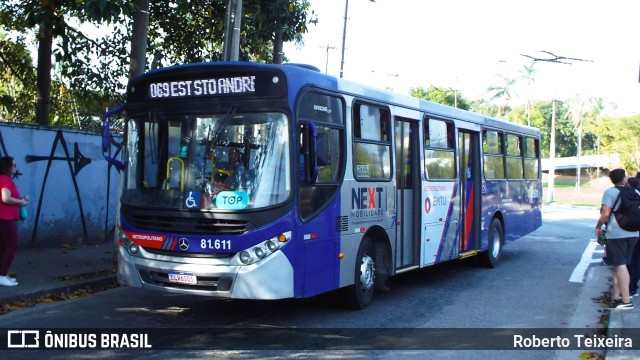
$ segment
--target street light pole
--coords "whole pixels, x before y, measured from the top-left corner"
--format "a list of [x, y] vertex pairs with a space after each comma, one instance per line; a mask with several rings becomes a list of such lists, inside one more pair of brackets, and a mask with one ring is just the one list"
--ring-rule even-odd
[[328, 72], [328, 66], [329, 50], [331, 49], [335, 49], [335, 47], [331, 46], [328, 44], [325, 46], [321, 46], [324, 48], [326, 48], [326, 57], [325, 70], [325, 74], [329, 73]]

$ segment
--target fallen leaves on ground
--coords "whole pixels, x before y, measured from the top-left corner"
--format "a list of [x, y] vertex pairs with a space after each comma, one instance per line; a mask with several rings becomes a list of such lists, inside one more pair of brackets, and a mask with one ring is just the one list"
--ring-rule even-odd
[[81, 274], [73, 275], [67, 275], [55, 277], [54, 279], [60, 281], [66, 281], [81, 280], [94, 278], [104, 276], [108, 276], [113, 275], [116, 271], [115, 267], [114, 269], [109, 269], [99, 270]]
[[62, 293], [56, 294], [52, 293], [33, 299], [12, 302], [12, 303], [0, 305], [0, 315], [25, 308], [32, 307], [40, 303], [53, 303], [71, 299], [75, 299], [93, 296], [95, 293], [113, 288], [121, 286], [115, 282], [97, 286], [91, 286], [68, 293]]
[[585, 352], [580, 354], [580, 359], [597, 360], [604, 360], [605, 358], [603, 355], [595, 353]]

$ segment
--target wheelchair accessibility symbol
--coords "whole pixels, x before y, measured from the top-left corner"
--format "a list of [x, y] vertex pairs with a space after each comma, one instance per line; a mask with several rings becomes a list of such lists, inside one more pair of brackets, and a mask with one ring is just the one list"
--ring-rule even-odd
[[[200, 198], [200, 194], [199, 192], [189, 191], [185, 197], [185, 207], [189, 209], [198, 208], [199, 208], [199, 204], [198, 202]], [[198, 199], [198, 201], [195, 200]]]

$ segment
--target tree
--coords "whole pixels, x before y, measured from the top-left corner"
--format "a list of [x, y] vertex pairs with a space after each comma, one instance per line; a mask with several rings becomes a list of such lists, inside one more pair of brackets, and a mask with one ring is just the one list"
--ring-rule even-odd
[[33, 106], [29, 106], [31, 99], [35, 98], [35, 93], [36, 89], [35, 84], [36, 75], [32, 65], [33, 61], [26, 45], [24, 37], [19, 37], [11, 41], [0, 29], [0, 119], [11, 122], [19, 122], [20, 119], [31, 118], [35, 116]]
[[531, 126], [531, 115], [530, 106], [531, 108], [530, 99], [530, 90], [531, 86], [534, 81], [534, 77], [535, 73], [534, 67], [535, 61], [530, 66], [524, 65], [520, 72], [520, 79], [525, 80], [527, 84], [527, 100], [526, 105], [527, 125]]
[[615, 154], [619, 154], [623, 167], [629, 171], [636, 170], [640, 170], [640, 159], [638, 159], [638, 154], [640, 150], [640, 144], [638, 139], [640, 134], [640, 115], [621, 117], [603, 117], [600, 124], [601, 138], [600, 136], [602, 153]]
[[566, 117], [571, 119], [577, 134], [577, 154], [576, 177], [576, 189], [579, 193], [580, 189], [581, 168], [582, 142], [583, 124], [585, 116], [585, 104], [579, 95], [577, 96], [570, 101], [568, 110], [565, 114]]
[[[87, 117], [94, 117], [121, 101], [130, 63], [129, 44], [131, 40], [132, 15], [136, 11], [138, 1], [114, 0], [87, 1], [65, 0], [6, 0], [0, 3], [0, 30], [16, 34], [9, 41], [26, 49], [30, 38], [38, 42], [38, 63], [33, 96], [2, 97], [3, 109], [17, 109], [15, 101], [20, 100], [37, 110], [35, 116], [23, 117], [44, 125], [82, 123], [82, 109], [87, 111]], [[142, 44], [152, 59], [143, 67], [151, 68], [182, 63], [221, 60], [226, 0], [179, 0], [152, 2], [148, 44]], [[277, 0], [252, 0], [247, 2], [243, 18], [241, 52], [241, 59], [268, 63], [273, 59], [275, 30], [280, 29], [282, 42], [297, 39], [307, 30], [307, 24], [317, 21], [309, 8], [309, 1]], [[100, 35], [85, 29], [86, 23], [103, 27]], [[9, 63], [2, 59], [4, 68], [17, 68], [14, 57], [8, 57]], [[19, 88], [23, 95], [30, 85], [25, 81]], [[260, 19], [266, 26], [255, 27], [254, 19]], [[37, 98], [36, 106], [29, 102], [31, 98]], [[278, 11], [288, 9], [285, 13]]]
[[[52, 68], [52, 56], [56, 60], [55, 64], [60, 74], [68, 79], [80, 78], [79, 82], [88, 85], [93, 85], [96, 81], [101, 84], [110, 81], [109, 74], [105, 74], [100, 67], [96, 67], [92, 64], [87, 64], [86, 60], [99, 53], [99, 45], [77, 30], [67, 21], [67, 17], [81, 21], [108, 22], [116, 20], [133, 8], [128, 1], [92, 1], [82, 2], [70, 0], [28, 0], [22, 1], [8, 0], [0, 4], [0, 18], [2, 27], [21, 34], [32, 32], [37, 42], [37, 51], [38, 55], [36, 71], [36, 106], [35, 121], [42, 125], [48, 125], [52, 119], [50, 112], [51, 100]], [[60, 41], [54, 44], [55, 39]], [[75, 81], [69, 81], [70, 85]]]
[[[572, 123], [565, 115], [566, 111], [566, 105], [564, 102], [556, 101], [556, 157], [574, 156], [576, 148], [575, 131]], [[551, 133], [552, 111], [553, 106], [552, 101], [533, 101], [530, 106], [531, 126], [538, 128], [541, 133], [541, 151], [543, 157], [549, 157]], [[526, 121], [525, 109], [522, 107], [517, 107], [512, 112], [514, 115], [512, 121], [524, 124]]]
[[470, 102], [461, 95], [457, 90], [451, 89], [441, 89], [431, 85], [427, 90], [422, 87], [410, 88], [409, 95], [419, 98], [438, 103], [466, 110], [469, 110], [471, 106]]
[[517, 80], [504, 76], [500, 76], [502, 83], [499, 85], [491, 86], [486, 89], [489, 94], [493, 93], [489, 101], [499, 100], [503, 99], [503, 104], [499, 106], [499, 110], [498, 117], [502, 117], [503, 112], [506, 116], [506, 119], [509, 120], [510, 105], [510, 101], [513, 95], [512, 90]]
[[299, 1], [285, 0], [265, 0], [256, 2], [255, 5], [248, 14], [249, 18], [249, 24], [252, 24], [251, 31], [255, 37], [267, 42], [273, 43], [273, 51], [272, 56], [273, 62], [278, 64], [283, 62], [283, 43], [293, 41], [297, 43], [302, 43], [302, 34], [306, 33], [309, 24], [316, 24], [318, 20], [315, 16], [314, 12], [309, 13], [310, 3], [306, 0]]
[[[226, 5], [225, 0], [207, 1], [178, 0], [173, 2], [151, 2], [151, 15], [149, 29], [149, 49], [153, 58], [151, 67], [155, 68], [171, 64], [222, 60]], [[309, 24], [318, 23], [314, 13], [309, 11], [310, 3], [306, 0], [297, 1], [289, 0], [253, 0], [243, 2], [243, 13], [241, 29], [240, 60], [272, 63], [282, 51], [282, 41], [301, 41], [302, 34], [307, 32]]]

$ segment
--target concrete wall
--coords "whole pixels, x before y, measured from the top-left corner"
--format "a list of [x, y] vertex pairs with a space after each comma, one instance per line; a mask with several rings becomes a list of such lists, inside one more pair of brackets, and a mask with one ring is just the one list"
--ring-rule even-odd
[[[22, 246], [48, 246], [66, 244], [93, 244], [112, 240], [115, 218], [119, 172], [103, 159], [101, 147], [101, 138], [99, 134], [68, 129], [45, 128], [7, 123], [0, 123], [0, 156], [12, 156], [17, 164], [18, 174], [14, 180], [21, 194], [29, 196], [28, 219], [19, 222], [20, 240]], [[110, 153], [118, 154], [121, 140], [117, 138], [112, 141]]]

